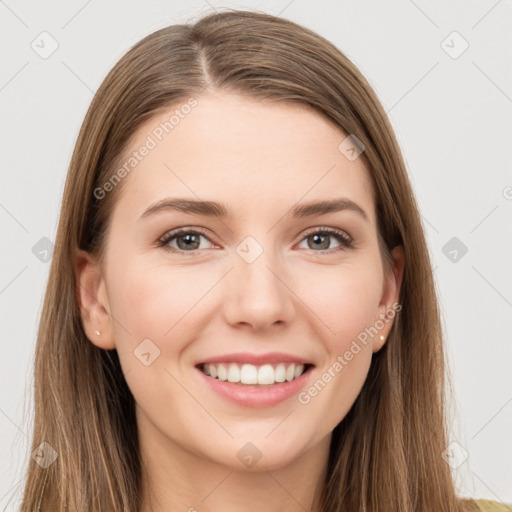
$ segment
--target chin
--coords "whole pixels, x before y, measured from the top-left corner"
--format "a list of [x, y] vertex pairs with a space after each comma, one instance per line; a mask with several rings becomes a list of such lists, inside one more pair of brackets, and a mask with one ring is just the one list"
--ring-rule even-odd
[[297, 432], [292, 435], [289, 431], [278, 433], [277, 430], [269, 435], [261, 433], [261, 429], [255, 429], [252, 436], [253, 429], [247, 429], [244, 434], [228, 440], [224, 443], [216, 440], [215, 444], [216, 450], [207, 457], [215, 463], [224, 465], [234, 470], [252, 472], [277, 470], [291, 464], [308, 450], [304, 436]]

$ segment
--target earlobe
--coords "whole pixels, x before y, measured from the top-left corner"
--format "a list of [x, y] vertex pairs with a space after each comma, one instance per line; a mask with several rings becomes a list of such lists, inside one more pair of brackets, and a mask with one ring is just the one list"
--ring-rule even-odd
[[99, 264], [92, 258], [90, 254], [82, 250], [77, 250], [76, 254], [75, 267], [77, 286], [77, 297], [80, 309], [80, 313], [85, 334], [92, 343], [100, 348], [107, 350], [115, 348], [111, 318], [109, 312], [108, 300], [104, 281]]
[[404, 251], [402, 246], [397, 246], [391, 251], [392, 261], [384, 280], [383, 294], [379, 306], [379, 320], [375, 321], [380, 333], [375, 339], [373, 346], [373, 352], [378, 352], [384, 345], [393, 325], [397, 307], [399, 304], [399, 299], [404, 269], [405, 261]]

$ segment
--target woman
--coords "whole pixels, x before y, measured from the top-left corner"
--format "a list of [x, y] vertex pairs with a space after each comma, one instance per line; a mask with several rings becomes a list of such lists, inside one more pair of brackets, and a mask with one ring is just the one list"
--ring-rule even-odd
[[209, 15], [192, 25], [171, 26], [153, 33], [133, 47], [112, 70], [98, 90], [84, 121], [70, 165], [36, 350], [33, 454], [21, 510], [117, 510], [150, 512], [182, 510], [441, 511], [484, 510], [489, 503], [458, 499], [444, 455], [448, 444], [445, 428], [442, 331], [428, 253], [417, 207], [394, 133], [372, 89], [352, 63], [329, 42], [292, 22], [264, 14], [236, 11]]

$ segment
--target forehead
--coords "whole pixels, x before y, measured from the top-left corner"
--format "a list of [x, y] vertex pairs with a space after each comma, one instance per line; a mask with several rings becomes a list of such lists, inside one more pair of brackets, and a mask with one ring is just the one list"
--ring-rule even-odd
[[121, 184], [123, 193], [115, 209], [129, 207], [134, 217], [138, 217], [147, 205], [165, 197], [187, 197], [218, 201], [230, 205], [231, 209], [239, 214], [262, 213], [262, 205], [271, 217], [301, 201], [346, 197], [358, 202], [373, 219], [374, 213], [371, 180], [361, 158], [350, 161], [338, 147], [348, 136], [338, 126], [308, 106], [296, 103], [259, 100], [228, 93], [211, 93], [194, 98], [195, 102], [185, 100], [154, 116], [137, 130], [119, 164], [127, 170]]

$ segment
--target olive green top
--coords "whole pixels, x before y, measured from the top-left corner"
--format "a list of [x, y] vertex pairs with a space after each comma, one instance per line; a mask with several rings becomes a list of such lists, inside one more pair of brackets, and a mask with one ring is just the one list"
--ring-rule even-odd
[[474, 511], [478, 510], [480, 512], [512, 512], [512, 504], [506, 504], [491, 500], [483, 499], [473, 500], [477, 507]]

